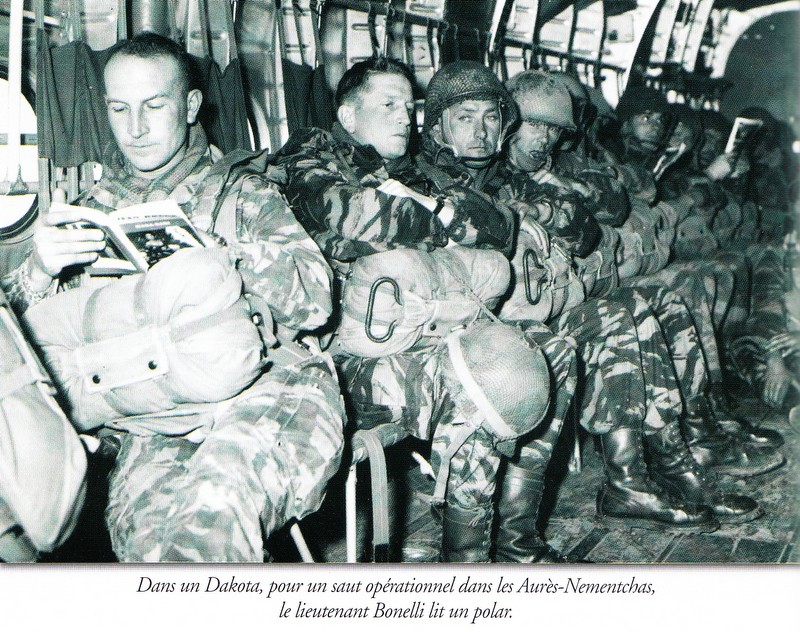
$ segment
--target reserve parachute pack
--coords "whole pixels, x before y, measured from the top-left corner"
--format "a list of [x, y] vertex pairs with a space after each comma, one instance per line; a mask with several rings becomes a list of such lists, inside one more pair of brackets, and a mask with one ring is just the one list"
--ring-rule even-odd
[[549, 253], [546, 257], [540, 252], [526, 219], [523, 219], [518, 233], [516, 251], [511, 263], [515, 278], [512, 291], [501, 307], [500, 315], [503, 320], [512, 321], [531, 320], [541, 322], [547, 322], [564, 312], [582, 303], [586, 298], [583, 284], [572, 266], [572, 256], [555, 240], [551, 240]]
[[50, 552], [63, 543], [73, 530], [84, 501], [85, 491], [86, 456], [82, 442], [54, 398], [55, 391], [51, 380], [27, 340], [2, 291], [0, 291], [0, 433], [0, 559], [7, 561], [34, 561], [39, 552]]
[[510, 277], [508, 260], [496, 251], [453, 246], [428, 253], [409, 249], [397, 249], [362, 257], [352, 264], [344, 282], [342, 297], [342, 316], [338, 334], [338, 344], [344, 352], [363, 357], [382, 357], [408, 350], [424, 336], [444, 337], [456, 328], [468, 326], [479, 318], [486, 309], [485, 304], [493, 305], [507, 289]]
[[[145, 273], [115, 279], [98, 288], [89, 284], [57, 294], [31, 307], [24, 315], [36, 344], [43, 350], [45, 361], [67, 399], [73, 424], [82, 431], [98, 427], [118, 418], [148, 414], [163, 415], [185, 404], [212, 404], [235, 396], [255, 381], [266, 365], [266, 348], [273, 345], [271, 317], [267, 309], [255, 314], [244, 293], [242, 280], [226, 248], [188, 248], [166, 257]], [[197, 415], [164, 415], [163, 419], [169, 427], [153, 429], [161, 433], [179, 435], [196, 429]]]

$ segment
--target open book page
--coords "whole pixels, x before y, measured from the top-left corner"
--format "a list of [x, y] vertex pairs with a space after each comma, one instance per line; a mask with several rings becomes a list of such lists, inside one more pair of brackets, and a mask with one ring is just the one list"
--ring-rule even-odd
[[763, 121], [756, 119], [751, 119], [740, 117], [736, 117], [726, 145], [725, 154], [731, 154], [737, 157], [739, 156], [747, 139], [759, 128], [763, 125]]
[[202, 240], [195, 228], [174, 200], [162, 200], [128, 207], [107, 214], [92, 208], [53, 203], [52, 210], [68, 209], [79, 212], [84, 219], [81, 226], [98, 228], [104, 232], [106, 239], [106, 247], [97, 261], [87, 268], [89, 274], [98, 276], [127, 274], [146, 271], [151, 266], [182, 248], [203, 246]]

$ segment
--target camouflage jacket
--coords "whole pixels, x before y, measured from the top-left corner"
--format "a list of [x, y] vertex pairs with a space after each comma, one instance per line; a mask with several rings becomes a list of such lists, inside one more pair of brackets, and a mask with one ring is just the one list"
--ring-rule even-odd
[[[297, 131], [276, 155], [276, 164], [285, 170], [285, 192], [298, 217], [329, 259], [340, 262], [350, 262], [362, 256], [401, 247], [430, 251], [445, 246], [450, 239], [465, 246], [481, 248], [498, 248], [511, 252], [513, 219], [508, 211], [494, 211], [495, 222], [486, 222], [476, 210], [474, 195], [463, 187], [438, 188], [409, 156], [385, 162], [372, 147], [360, 145], [337, 123], [332, 132], [311, 128]], [[454, 218], [447, 227], [427, 208], [412, 199], [385, 194], [377, 189], [387, 179], [394, 179], [426, 195], [445, 197], [455, 210]]]
[[458, 161], [451, 150], [438, 144], [428, 136], [423, 142], [423, 148], [419, 160], [424, 172], [435, 180], [443, 180], [462, 187], [473, 188], [490, 197], [496, 204], [501, 203], [510, 207], [521, 217], [528, 217], [538, 222], [552, 235], [558, 237], [573, 254], [584, 256], [593, 250], [600, 235], [599, 227], [578, 195], [547, 184], [540, 184], [531, 179], [527, 173], [512, 170], [503, 159], [494, 160], [478, 172], [470, 172], [462, 162]]
[[578, 257], [584, 257], [591, 253], [597, 246], [601, 237], [600, 226], [592, 214], [588, 203], [581, 195], [550, 184], [539, 184], [527, 173], [507, 166], [505, 169], [508, 175], [505, 183], [498, 193], [501, 199], [509, 199], [535, 209], [546, 207], [541, 210], [537, 210], [533, 216], [551, 235], [560, 239], [572, 254]]
[[658, 195], [657, 184], [652, 171], [658, 160], [658, 152], [648, 152], [641, 148], [630, 138], [626, 138], [619, 145], [620, 152], [615, 152], [608, 149], [603, 153], [618, 172], [625, 188], [629, 195], [637, 198], [649, 204], [655, 203]]
[[580, 152], [579, 148], [574, 151], [562, 151], [557, 154], [553, 163], [552, 171], [557, 175], [563, 175], [579, 182], [590, 190], [590, 196], [583, 199], [592, 214], [599, 223], [615, 227], [621, 226], [630, 214], [630, 203], [627, 192], [622, 183], [622, 173], [610, 164], [593, 159]]
[[[259, 294], [269, 304], [275, 322], [291, 330], [310, 330], [323, 326], [331, 313], [331, 272], [317, 246], [296, 220], [276, 184], [267, 176], [237, 168], [237, 163], [224, 158], [218, 162], [219, 151], [209, 145], [201, 126], [191, 127], [189, 148], [184, 159], [168, 173], [153, 182], [132, 175], [118, 150], [109, 150], [104, 158], [103, 178], [77, 200], [79, 204], [108, 212], [136, 204], [162, 199], [174, 199], [196, 227], [213, 235], [223, 223], [222, 217], [215, 227], [216, 213], [235, 213], [235, 218], [227, 218], [233, 230], [221, 235], [240, 262], [238, 266], [251, 291]], [[24, 264], [3, 279], [18, 309], [24, 311], [33, 299], [22, 281], [27, 268]], [[264, 155], [241, 151], [239, 164], [248, 162], [245, 156], [265, 163]], [[60, 279], [60, 287], [73, 287], [81, 278]]]

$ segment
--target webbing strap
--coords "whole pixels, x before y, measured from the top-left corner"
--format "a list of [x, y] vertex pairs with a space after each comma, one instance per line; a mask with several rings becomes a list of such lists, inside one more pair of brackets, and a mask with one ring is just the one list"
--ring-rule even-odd
[[294, 22], [294, 26], [297, 38], [299, 53], [302, 64], [309, 65], [306, 59], [305, 47], [303, 43], [302, 34], [302, 10], [298, 3], [298, 0], [292, 0], [292, 13]]
[[373, 533], [373, 561], [387, 561], [388, 557], [389, 533], [387, 470], [383, 446], [377, 436], [369, 431], [361, 431], [360, 436], [367, 451], [369, 459], [371, 483]]
[[117, 5], [117, 42], [128, 38], [127, 6], [127, 0], [118, 0]]
[[433, 505], [440, 506], [445, 503], [445, 498], [450, 471], [450, 467], [452, 459], [458, 451], [475, 431], [475, 428], [467, 424], [463, 424], [462, 428], [453, 436], [450, 444], [442, 456], [438, 472], [436, 474], [436, 481], [434, 491], [432, 495], [428, 495], [420, 492], [419, 497]]
[[447, 338], [449, 356], [456, 374], [472, 400], [485, 417], [488, 424], [500, 439], [510, 439], [516, 437], [518, 433], [514, 432], [503, 419], [491, 403], [483, 390], [475, 380], [464, 359], [459, 340], [464, 330], [460, 330]]
[[179, 326], [171, 326], [169, 335], [172, 342], [179, 342], [196, 334], [231, 320], [235, 319], [241, 315], [241, 310], [237, 304], [234, 304], [225, 309]]
[[[85, 307], [84, 314], [84, 341], [87, 343], [98, 342], [97, 335], [98, 315], [97, 317], [98, 304], [103, 288], [98, 288], [89, 298]], [[134, 295], [133, 306], [137, 325], [142, 328], [149, 324], [149, 320], [144, 310], [143, 289], [143, 285], [146, 275], [141, 273], [134, 288]]]
[[322, 8], [325, 0], [310, 0], [310, 9], [312, 13], [311, 19], [312, 27], [312, 32], [314, 40], [315, 50], [315, 67], [323, 66], [322, 46], [321, 41], [319, 20], [321, 19]]

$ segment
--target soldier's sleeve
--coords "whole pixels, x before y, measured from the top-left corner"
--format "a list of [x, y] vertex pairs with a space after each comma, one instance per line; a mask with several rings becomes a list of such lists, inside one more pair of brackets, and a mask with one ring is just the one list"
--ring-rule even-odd
[[576, 175], [576, 179], [588, 186], [592, 193], [591, 198], [586, 201], [590, 206], [590, 210], [599, 223], [615, 227], [621, 226], [627, 218], [630, 212], [630, 203], [625, 189], [610, 168], [601, 165], [597, 165], [579, 171]]
[[500, 190], [503, 194], [514, 200], [517, 205], [522, 204], [529, 206], [533, 218], [552, 235], [561, 238], [573, 255], [584, 258], [595, 249], [601, 237], [600, 227], [580, 195], [548, 184], [540, 184], [525, 176], [513, 178], [510, 188], [507, 184]]
[[296, 135], [282, 150], [278, 160], [286, 170], [287, 178], [285, 192], [292, 207], [305, 227], [327, 256], [338, 261], [351, 261], [361, 256], [400, 247], [428, 250], [445, 245], [448, 241], [443, 224], [431, 211], [413, 200], [384, 194], [375, 187], [357, 183], [345, 173], [347, 166], [342, 164], [343, 157], [334, 153], [333, 146], [322, 133], [301, 137]]
[[453, 185], [444, 190], [444, 195], [455, 210], [454, 216], [447, 229], [447, 236], [452, 240], [464, 246], [497, 250], [510, 257], [513, 248], [515, 225], [513, 212], [503, 203], [473, 189], [459, 185]]
[[295, 218], [284, 197], [275, 185], [260, 177], [251, 175], [244, 179], [237, 201], [237, 244], [230, 244], [241, 258], [239, 268], [249, 287], [267, 301], [276, 322], [294, 330], [310, 330], [324, 325], [332, 311], [331, 290], [332, 272], [318, 247]]
[[29, 283], [30, 273], [30, 252], [22, 263], [4, 275], [0, 277], [0, 287], [3, 291], [10, 304], [17, 314], [22, 314], [30, 307], [56, 292], [59, 283], [54, 279], [50, 286], [42, 291], [34, 291]]
[[649, 203], [654, 201], [657, 195], [657, 189], [655, 181], [652, 174], [642, 166], [631, 163], [614, 165], [624, 186], [630, 195], [633, 195]]

